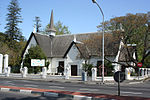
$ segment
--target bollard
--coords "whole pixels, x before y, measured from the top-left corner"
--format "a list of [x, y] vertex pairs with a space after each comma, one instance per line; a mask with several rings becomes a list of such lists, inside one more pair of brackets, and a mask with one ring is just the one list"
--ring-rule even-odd
[[148, 68], [148, 77], [150, 77], [150, 68]]
[[42, 69], [42, 77], [40, 78], [46, 78], [47, 74], [47, 69], [48, 68], [44, 67]]
[[130, 80], [130, 73], [131, 75], [129, 68], [126, 68], [125, 71], [125, 76], [126, 80]]
[[144, 68], [141, 68], [142, 77], [144, 77], [145, 72], [144, 74]]
[[149, 69], [145, 68], [145, 77], [148, 77], [148, 70]]
[[27, 77], [28, 72], [28, 68], [26, 67], [23, 68], [23, 72], [22, 76], [23, 78]]
[[92, 81], [96, 81], [97, 75], [97, 68], [93, 68], [91, 69], [92, 71]]
[[66, 70], [65, 79], [69, 79], [69, 67], [70, 66], [66, 67]]
[[4, 56], [4, 73], [6, 73], [7, 69], [5, 68], [8, 68], [8, 55], [6, 53]]
[[0, 73], [2, 73], [3, 61], [3, 56], [4, 55], [0, 54]]
[[9, 77], [11, 71], [11, 67], [7, 67], [6, 70], [5, 76], [8, 77]]

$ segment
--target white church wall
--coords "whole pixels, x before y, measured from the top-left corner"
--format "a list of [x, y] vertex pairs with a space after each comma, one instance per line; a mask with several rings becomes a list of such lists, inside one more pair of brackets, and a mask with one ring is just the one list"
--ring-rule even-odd
[[66, 65], [67, 63], [70, 70], [69, 71], [69, 76], [71, 76], [71, 65], [77, 65], [77, 76], [81, 76], [82, 70], [82, 64], [84, 61], [84, 60], [77, 57], [80, 52], [79, 51], [76, 46], [77, 45], [73, 45], [67, 55], [66, 63], [67, 61]]
[[[65, 59], [64, 58], [52, 58], [51, 62], [50, 63], [51, 63], [51, 70], [52, 70], [52, 73], [58, 73], [57, 68], [59, 66], [59, 63], [60, 61], [64, 61], [65, 64]], [[64, 65], [66, 65], [64, 64]]]
[[[32, 46], [36, 46], [37, 44], [37, 43], [34, 36], [33, 35], [29, 43], [30, 44], [28, 44], [23, 56], [24, 59], [26, 57], [24, 56], [28, 53], [28, 49]], [[22, 69], [23, 66], [23, 62], [22, 60], [21, 67]]]
[[33, 35], [28, 45], [24, 54], [24, 58], [25, 56], [28, 52], [28, 48], [29, 50], [31, 46], [36, 46], [37, 44], [36, 40], [35, 39]]

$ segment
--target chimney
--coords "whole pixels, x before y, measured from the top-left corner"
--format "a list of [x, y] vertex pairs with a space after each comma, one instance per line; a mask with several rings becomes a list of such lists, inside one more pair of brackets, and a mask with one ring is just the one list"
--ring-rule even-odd
[[56, 28], [55, 30], [54, 25], [53, 14], [53, 10], [52, 9], [51, 14], [50, 23], [47, 30], [46, 31], [49, 36], [55, 36], [56, 34]]

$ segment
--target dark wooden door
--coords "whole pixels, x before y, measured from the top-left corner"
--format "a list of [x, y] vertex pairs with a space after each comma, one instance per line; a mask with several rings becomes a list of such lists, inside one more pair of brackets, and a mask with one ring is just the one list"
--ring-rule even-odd
[[58, 72], [59, 73], [63, 73], [64, 71], [64, 61], [59, 61]]
[[71, 65], [71, 76], [77, 76], [77, 65]]

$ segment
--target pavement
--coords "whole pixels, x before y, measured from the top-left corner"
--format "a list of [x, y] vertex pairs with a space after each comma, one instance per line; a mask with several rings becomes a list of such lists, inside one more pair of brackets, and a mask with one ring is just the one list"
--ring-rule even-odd
[[73, 92], [67, 91], [63, 91], [53, 90], [45, 89], [29, 88], [20, 87], [8, 86], [0, 86], [0, 90], [3, 91], [8, 92], [6, 91], [16, 92], [25, 93], [38, 95], [50, 97], [57, 97], [62, 98], [67, 97], [71, 98], [75, 100], [150, 100], [150, 98], [137, 97], [129, 96], [123, 96], [109, 95], [103, 94], [89, 93]]
[[[54, 76], [45, 78], [41, 78], [41, 76], [39, 75], [28, 75], [27, 77], [23, 78], [22, 79], [21, 75], [12, 75], [14, 74], [10, 75], [9, 77], [5, 77], [5, 75], [0, 75], [0, 77], [13, 79], [24, 80], [37, 80], [42, 81], [55, 82], [70, 83], [85, 84], [104, 84], [109, 85], [118, 84], [116, 82], [112, 80], [110, 81], [105, 81], [104, 83], [100, 81], [92, 81], [90, 80], [86, 81], [82, 81], [81, 78], [79, 78], [71, 79], [73, 78], [69, 79], [64, 79], [64, 77], [58, 78], [58, 76]], [[147, 79], [145, 80], [124, 80], [121, 84], [125, 85], [128, 84], [135, 84], [142, 83], [147, 80], [149, 79]]]
[[[104, 94], [92, 93], [73, 92], [67, 91], [54, 90], [46, 89], [30, 88], [21, 87], [9, 86], [0, 86], [0, 90], [3, 91], [10, 91], [24, 93], [37, 94], [42, 96], [59, 97], [69, 97], [74, 99], [75, 100], [150, 100], [150, 98], [139, 97], [127, 96], [108, 95]], [[34, 80], [54, 82], [72, 83], [85, 84], [102, 84], [104, 83], [100, 82], [95, 81], [97, 82], [89, 81], [85, 82], [80, 80], [72, 80], [68, 79], [70, 80], [59, 79], [55, 80], [57, 79], [47, 79], [37, 78], [39, 79], [35, 78], [21, 78], [15, 77], [17, 78], [13, 77], [4, 77], [7, 78], [23, 80]], [[122, 84], [135, 84], [142, 83], [146, 80], [135, 80], [129, 81], [125, 80]], [[105, 81], [104, 85], [105, 84], [108, 84], [106, 85], [113, 84], [117, 84], [116, 82], [112, 81]], [[0, 77], [2, 77], [1, 75]]]

